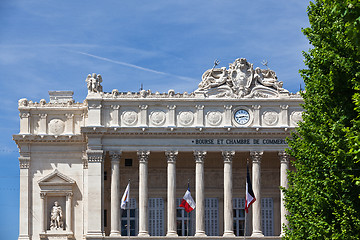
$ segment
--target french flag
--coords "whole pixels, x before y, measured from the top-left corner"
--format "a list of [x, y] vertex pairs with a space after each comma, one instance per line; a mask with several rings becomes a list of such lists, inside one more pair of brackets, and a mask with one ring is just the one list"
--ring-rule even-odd
[[124, 210], [126, 209], [126, 205], [129, 201], [129, 197], [130, 185], [130, 180], [124, 192], [123, 196], [121, 200], [121, 209], [125, 209]]
[[195, 202], [191, 196], [189, 184], [188, 183], [188, 188], [186, 192], [183, 197], [181, 204], [179, 206], [184, 208], [187, 213], [188, 211], [188, 213], [194, 210], [196, 205]]
[[251, 204], [253, 204], [256, 200], [255, 195], [254, 195], [251, 182], [250, 177], [248, 165], [247, 166], [247, 170], [246, 187], [246, 193], [245, 206], [245, 210], [247, 214], [248, 212], [248, 210]]

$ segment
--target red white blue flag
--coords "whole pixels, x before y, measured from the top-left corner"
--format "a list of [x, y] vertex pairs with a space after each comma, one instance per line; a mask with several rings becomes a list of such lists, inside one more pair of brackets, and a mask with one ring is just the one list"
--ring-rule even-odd
[[121, 202], [121, 209], [125, 209], [126, 207], [126, 203], [129, 202], [129, 196], [130, 186], [130, 182], [129, 182], [122, 197]]
[[248, 212], [248, 210], [251, 204], [255, 202], [256, 200], [255, 196], [253, 191], [251, 182], [250, 177], [248, 165], [247, 166], [247, 170], [246, 187], [246, 191], [245, 206], [245, 210], [247, 214]]
[[196, 205], [194, 200], [193, 199], [191, 195], [190, 190], [189, 184], [188, 183], [188, 188], [186, 192], [183, 197], [182, 201], [180, 205], [181, 208], [182, 206], [185, 210], [185, 211], [189, 213], [190, 212], [194, 210]]

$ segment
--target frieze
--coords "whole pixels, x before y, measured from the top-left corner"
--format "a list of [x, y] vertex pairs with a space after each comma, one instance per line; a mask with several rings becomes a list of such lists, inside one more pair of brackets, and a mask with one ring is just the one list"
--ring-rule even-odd
[[259, 139], [257, 138], [253, 139], [249, 138], [237, 138], [233, 139], [227, 138], [212, 139], [208, 138], [210, 139], [195, 139], [191, 140], [191, 143], [195, 145], [261, 145], [259, 144], [268, 145], [287, 145], [287, 143], [285, 139]]
[[217, 126], [221, 123], [222, 119], [222, 114], [220, 112], [216, 111], [211, 111], [213, 112], [208, 112], [207, 115], [207, 120], [209, 124], [213, 126]]
[[266, 125], [270, 125], [271, 126], [276, 125], [279, 119], [279, 114], [275, 111], [271, 111], [271, 110], [269, 111], [265, 111], [263, 114], [263, 120]]
[[60, 119], [54, 119], [50, 120], [50, 121], [48, 125], [49, 127], [49, 132], [55, 135], [59, 135], [63, 133], [65, 128], [65, 122]]
[[166, 119], [166, 114], [162, 111], [154, 111], [150, 113], [150, 120], [152, 124], [158, 126], [163, 125]]
[[138, 119], [138, 113], [134, 111], [125, 111], [127, 112], [123, 112], [122, 117], [121, 115], [122, 119], [122, 120], [126, 125], [130, 126], [135, 125]]
[[181, 112], [180, 112], [178, 116], [179, 122], [183, 125], [187, 126], [193, 123], [194, 117], [194, 116], [193, 112], [189, 111], [183, 111]]

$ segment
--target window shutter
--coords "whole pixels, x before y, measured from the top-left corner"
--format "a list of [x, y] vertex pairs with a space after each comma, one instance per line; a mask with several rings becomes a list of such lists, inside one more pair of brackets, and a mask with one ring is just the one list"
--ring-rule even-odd
[[274, 235], [273, 228], [273, 199], [271, 198], [262, 198], [261, 201], [261, 208], [262, 222], [262, 226], [263, 234], [266, 236], [272, 236]]
[[205, 229], [206, 235], [211, 236], [217, 236], [219, 235], [218, 218], [218, 199], [216, 198], [206, 198], [205, 201]]
[[162, 198], [149, 198], [148, 206], [149, 208], [149, 234], [152, 236], [164, 236], [164, 202]]

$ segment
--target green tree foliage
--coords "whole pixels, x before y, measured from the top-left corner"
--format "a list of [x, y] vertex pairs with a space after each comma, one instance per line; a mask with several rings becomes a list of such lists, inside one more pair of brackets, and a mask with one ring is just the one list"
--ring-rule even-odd
[[288, 215], [289, 225], [286, 231], [285, 239], [360, 239], [360, 188], [359, 184], [360, 164], [360, 52], [359, 44], [360, 32], [360, 0], [346, 0], [342, 1], [326, 0], [317, 0], [309, 4], [308, 12], [310, 27], [303, 30], [313, 48], [304, 54], [307, 69], [300, 71], [306, 86], [303, 94], [304, 102], [303, 107], [305, 111], [302, 123], [289, 141], [290, 155], [297, 159], [292, 162], [297, 171], [289, 172], [289, 188], [285, 192], [286, 206], [290, 214]]

